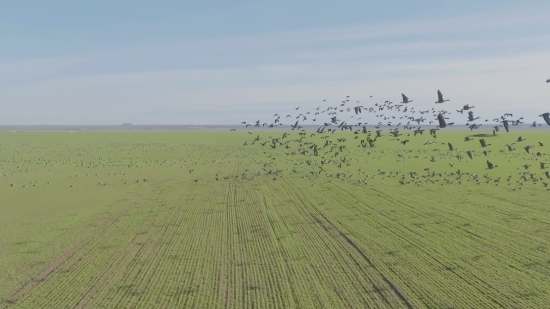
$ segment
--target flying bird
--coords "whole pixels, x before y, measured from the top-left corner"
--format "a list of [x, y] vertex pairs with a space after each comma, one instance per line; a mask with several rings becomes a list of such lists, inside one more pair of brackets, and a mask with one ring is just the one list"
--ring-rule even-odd
[[450, 100], [447, 100], [449, 99], [445, 100], [443, 98], [443, 96], [440, 90], [437, 91], [438, 95], [438, 101], [434, 102], [436, 103], [440, 103], [439, 104], [443, 103]]
[[486, 147], [489, 145], [485, 143], [487, 142], [482, 138], [482, 139], [479, 140], [480, 143], [482, 147]]
[[548, 113], [546, 113], [539, 115], [539, 117], [543, 117], [543, 118], [548, 125], [550, 126], [550, 113], [546, 112]]
[[479, 119], [479, 117], [474, 118], [474, 116], [473, 111], [469, 111], [468, 114], [468, 121], [471, 122], [476, 121], [474, 120]]
[[409, 103], [414, 101], [410, 100], [409, 100], [407, 96], [402, 93], [403, 102], [399, 102], [404, 104]]
[[440, 112], [437, 117], [438, 121], [439, 121], [439, 125], [441, 128], [445, 128], [447, 125], [445, 121], [445, 118]]
[[502, 122], [506, 131], [509, 132], [509, 125], [508, 120], [503, 120], [503, 122]]

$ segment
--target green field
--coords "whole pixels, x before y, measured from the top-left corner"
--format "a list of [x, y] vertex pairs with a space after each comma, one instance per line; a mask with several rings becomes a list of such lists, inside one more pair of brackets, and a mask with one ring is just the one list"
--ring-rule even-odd
[[[438, 131], [437, 144], [423, 145], [434, 138], [428, 134], [406, 137], [411, 141], [404, 146], [387, 135], [377, 140], [375, 148], [359, 147], [363, 135], [343, 132], [313, 136], [308, 131], [300, 142], [295, 130], [274, 149], [269, 147], [273, 137], [281, 138], [283, 131], [261, 132], [259, 141], [250, 146], [257, 133], [231, 132], [0, 132], [0, 308], [550, 308], [550, 192], [541, 162], [550, 164], [550, 132], [515, 131], [485, 138], [490, 145], [483, 149], [477, 140], [463, 141], [468, 132]], [[314, 157], [310, 142], [319, 145], [319, 155]], [[499, 167], [487, 171], [487, 158]], [[505, 144], [514, 142], [515, 151], [509, 152]], [[527, 144], [534, 146], [529, 154], [522, 148]], [[464, 152], [468, 150], [475, 153], [472, 161]], [[332, 144], [323, 148], [325, 135]], [[451, 142], [456, 149], [450, 152], [446, 142]], [[523, 142], [515, 142], [520, 135], [527, 139]], [[486, 158], [481, 151], [491, 150]]]

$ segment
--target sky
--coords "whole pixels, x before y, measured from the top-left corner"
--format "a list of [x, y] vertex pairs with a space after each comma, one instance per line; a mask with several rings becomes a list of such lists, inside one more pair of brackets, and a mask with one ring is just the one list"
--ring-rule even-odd
[[[439, 88], [447, 100], [445, 108], [455, 110], [466, 104], [474, 105], [477, 115], [493, 119], [508, 111], [522, 116], [529, 121], [543, 121], [538, 115], [550, 111], [550, 85], [544, 82], [550, 78], [550, 32], [548, 28], [549, 0], [449, 1], [440, 0], [394, 1], [342, 0], [292, 1], [288, 0], [268, 1], [166, 1], [113, 0], [75, 1], [0, 0], [0, 125], [108, 125], [129, 122], [137, 124], [236, 124], [258, 120], [268, 122], [274, 113], [290, 114], [296, 105], [305, 110], [338, 105], [349, 94], [351, 102], [367, 107], [386, 101], [400, 102], [402, 92], [410, 98], [417, 110], [433, 108]], [[365, 115], [363, 120], [375, 122], [375, 118]]]

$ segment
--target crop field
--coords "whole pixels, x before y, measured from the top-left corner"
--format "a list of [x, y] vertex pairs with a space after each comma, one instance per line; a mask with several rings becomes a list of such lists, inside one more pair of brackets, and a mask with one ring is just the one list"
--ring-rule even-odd
[[[550, 166], [550, 132], [546, 130], [518, 130], [464, 140], [470, 131], [440, 131], [435, 138], [427, 134], [414, 136], [404, 145], [385, 135], [372, 147], [363, 147], [351, 132], [322, 133], [291, 131], [263, 131], [254, 133], [226, 131], [194, 132], [0, 132], [0, 308], [550, 308], [550, 180], [545, 174]], [[320, 147], [315, 155], [309, 146], [313, 141]], [[487, 140], [488, 147], [480, 147], [479, 138]], [[497, 166], [488, 170], [487, 159]], [[523, 148], [532, 145], [529, 153]]]

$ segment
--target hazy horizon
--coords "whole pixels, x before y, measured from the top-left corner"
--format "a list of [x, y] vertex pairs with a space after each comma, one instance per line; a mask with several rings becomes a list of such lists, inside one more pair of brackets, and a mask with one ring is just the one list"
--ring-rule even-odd
[[[202, 128], [209, 129], [213, 128], [228, 129], [236, 129], [242, 132], [255, 132], [291, 129], [292, 125], [285, 125], [270, 127], [247, 127], [237, 124], [140, 124], [136, 125], [110, 124], [101, 125], [87, 124], [72, 124], [58, 125], [54, 124], [48, 125], [41, 124], [29, 125], [20, 124], [16, 125], [0, 125], [0, 131], [21, 130], [19, 131], [32, 130], [46, 130], [61, 131], [73, 129], [113, 129], [113, 131], [126, 130], [161, 130], [165, 129], [172, 130], [185, 130], [195, 128], [201, 129]], [[485, 123], [476, 130], [469, 129], [468, 124], [460, 124], [448, 125], [445, 129], [446, 131], [450, 130], [455, 131], [457, 130], [475, 133], [491, 133], [495, 125], [500, 127], [500, 131], [505, 132], [502, 124], [492, 123]], [[545, 126], [541, 126], [533, 127], [529, 124], [514, 125], [510, 127], [510, 131], [521, 130], [543, 130], [548, 128]], [[369, 131], [375, 128], [386, 129], [393, 129], [404, 130], [404, 125], [397, 126], [393, 125], [390, 126], [386, 125], [368, 124], [364, 125]], [[437, 124], [410, 124], [408, 127], [413, 129], [420, 128], [424, 129], [439, 128]], [[302, 124], [299, 129], [294, 130], [299, 133], [300, 129], [315, 130], [325, 125], [322, 124]], [[349, 129], [343, 130], [335, 123], [330, 126], [326, 126], [325, 131], [331, 129], [337, 131], [345, 131], [349, 132]], [[362, 128], [357, 126], [352, 129], [354, 132]], [[482, 132], [487, 129], [490, 132]]]
[[[310, 111], [319, 106], [335, 106], [348, 94], [350, 101], [368, 107], [387, 101], [400, 102], [402, 91], [414, 102], [409, 104], [419, 110], [432, 108], [439, 88], [450, 101], [435, 108], [453, 111], [467, 104], [476, 106], [475, 115], [490, 120], [506, 112], [525, 117], [525, 122], [544, 122], [538, 115], [550, 111], [546, 98], [550, 92], [550, 85], [544, 82], [550, 77], [550, 36], [547, 32], [547, 14], [550, 10], [550, 3], [543, 1], [469, 1], [449, 4], [436, 1], [396, 2], [391, 3], [358, 1], [339, 3], [322, 0], [312, 5], [287, 1], [255, 3], [251, 2], [174, 4], [168, 2], [146, 3], [96, 1], [92, 3], [41, 2], [35, 1], [5, 3], [0, 14], [0, 36], [4, 44], [0, 59], [0, 125], [69, 125], [74, 123], [108, 125], [130, 122], [136, 125], [154, 123], [159, 125], [183, 123], [206, 124], [233, 124], [260, 119], [268, 123], [274, 113], [292, 113], [296, 105]], [[448, 121], [463, 122], [467, 116], [453, 114]], [[374, 116], [363, 113], [363, 122], [379, 122]], [[328, 121], [326, 115], [317, 122]]]

